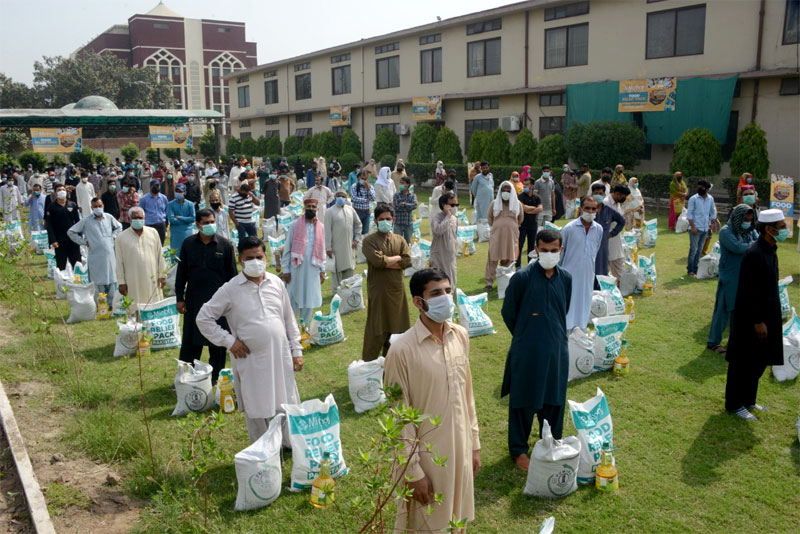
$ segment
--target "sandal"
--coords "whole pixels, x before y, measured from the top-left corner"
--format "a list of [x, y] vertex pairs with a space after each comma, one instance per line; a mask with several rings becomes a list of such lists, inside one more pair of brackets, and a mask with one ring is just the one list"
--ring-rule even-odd
[[717, 345], [713, 347], [710, 347], [710, 349], [718, 354], [722, 355], [726, 354], [726, 348], [721, 345]]

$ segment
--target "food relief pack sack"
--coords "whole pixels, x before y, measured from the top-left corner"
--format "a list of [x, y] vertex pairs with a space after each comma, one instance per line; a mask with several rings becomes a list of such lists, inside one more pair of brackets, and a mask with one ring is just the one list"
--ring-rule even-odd
[[569, 335], [568, 342], [569, 360], [568, 381], [587, 377], [594, 372], [594, 337], [576, 326]]
[[496, 333], [491, 320], [487, 314], [483, 311], [482, 306], [488, 302], [488, 294], [485, 292], [475, 296], [467, 296], [459, 289], [457, 289], [457, 299], [459, 315], [459, 321], [461, 325], [466, 328], [470, 337]]
[[238, 511], [258, 509], [268, 505], [275, 501], [280, 495], [282, 479], [281, 461], [280, 457], [282, 438], [282, 424], [285, 414], [277, 414], [270, 422], [268, 429], [260, 438], [234, 456], [234, 465], [236, 474], [238, 490], [234, 509]]
[[287, 413], [293, 461], [290, 490], [296, 492], [310, 488], [314, 479], [319, 475], [323, 454], [328, 451], [330, 460], [330, 475], [334, 478], [338, 478], [348, 473], [343, 454], [340, 438], [340, 424], [339, 411], [333, 396], [329, 393], [324, 402], [318, 399], [311, 399], [296, 405], [282, 404], [283, 410]]
[[47, 263], [47, 279], [54, 279], [54, 274], [56, 270], [56, 266], [55, 251], [53, 248], [45, 248], [44, 253]]
[[214, 395], [212, 394], [211, 375], [213, 369], [210, 365], [198, 360], [194, 360], [193, 364], [177, 360], [178, 366], [174, 382], [177, 400], [176, 406], [171, 415], [180, 416], [192, 413], [199, 413], [204, 412], [212, 408], [214, 403]]
[[655, 253], [648, 257], [640, 254], [639, 257], [639, 264], [637, 284], [637, 292], [640, 294], [649, 275], [652, 282], [654, 292], [657, 287], [657, 275], [655, 261]]
[[621, 347], [621, 342], [624, 332], [628, 325], [629, 315], [619, 315], [592, 319], [595, 328], [594, 345], [593, 349], [594, 359], [594, 372], [606, 371], [612, 368], [614, 364], [614, 360], [619, 354]]
[[95, 293], [95, 286], [91, 283], [87, 285], [70, 283], [66, 284], [67, 292], [67, 299], [70, 306], [70, 315], [66, 322], [69, 324], [86, 321], [94, 320], [97, 314], [97, 307], [94, 299]]
[[534, 445], [530, 460], [526, 483], [523, 493], [547, 498], [563, 497], [572, 493], [577, 490], [577, 483], [576, 476], [580, 458], [581, 446], [580, 440], [576, 437], [572, 436], [559, 440], [553, 438], [549, 422], [545, 419], [542, 428], [542, 438]]
[[581, 484], [589, 484], [594, 482], [596, 467], [600, 464], [603, 441], [608, 442], [613, 448], [613, 426], [610, 412], [606, 397], [599, 387], [596, 396], [583, 403], [568, 400], [570, 414], [574, 425], [577, 430], [580, 443], [580, 459], [577, 471], [577, 482]]
[[181, 336], [179, 326], [179, 315], [176, 306], [176, 298], [173, 296], [156, 303], [150, 304], [140, 304], [138, 307], [141, 319], [145, 326], [149, 336], [152, 336], [151, 346], [151, 350], [160, 350], [179, 347], [181, 346]]
[[136, 353], [140, 334], [144, 326], [131, 318], [125, 322], [121, 321], [117, 321], [117, 332], [114, 352], [113, 357], [119, 357], [131, 355]]
[[357, 274], [349, 278], [342, 280], [335, 293], [341, 298], [340, 313], [345, 314], [364, 309], [363, 295], [362, 291], [363, 281], [362, 275]]
[[348, 366], [348, 371], [349, 393], [355, 409], [356, 413], [362, 413], [378, 406], [385, 400], [385, 396], [383, 388], [384, 356], [382, 356], [373, 361], [366, 362], [362, 360], [354, 361]]
[[645, 227], [643, 230], [643, 246], [646, 248], [650, 248], [655, 247], [658, 235], [657, 219], [652, 219], [645, 222]]
[[793, 276], [788, 276], [783, 279], [779, 280], [778, 285], [782, 316], [785, 319], [791, 315], [792, 311], [790, 303], [788, 291], [788, 287], [793, 281]]
[[616, 278], [612, 276], [597, 275], [596, 277], [600, 288], [600, 292], [606, 304], [606, 315], [610, 316], [617, 315], [621, 315], [625, 313], [625, 302], [622, 294], [616, 284]]
[[329, 345], [345, 341], [345, 337], [342, 324], [341, 316], [339, 312], [339, 308], [341, 300], [339, 296], [335, 295], [331, 302], [329, 315], [323, 315], [320, 311], [316, 311], [313, 316], [308, 331], [312, 343], [319, 346]]
[[772, 371], [776, 380], [780, 382], [795, 379], [800, 373], [800, 321], [794, 308], [792, 308], [792, 315], [789, 321], [784, 324], [782, 333], [784, 364], [779, 366], [772, 366]]

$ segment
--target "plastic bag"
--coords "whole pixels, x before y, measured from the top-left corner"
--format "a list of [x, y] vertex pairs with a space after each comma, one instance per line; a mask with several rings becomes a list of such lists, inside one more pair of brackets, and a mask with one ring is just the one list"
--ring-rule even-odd
[[432, 211], [428, 204], [424, 203], [420, 203], [422, 204], [419, 204], [419, 208], [418, 212], [420, 218], [427, 218], [429, 217], [429, 213]]
[[286, 240], [286, 234], [282, 234], [277, 237], [267, 236], [269, 247], [270, 265], [274, 267], [276, 266], [275, 254], [280, 248], [285, 246]]
[[788, 287], [793, 281], [793, 276], [788, 276], [778, 281], [779, 296], [780, 300], [782, 317], [785, 319], [791, 315], [793, 310], [790, 304], [788, 291]]
[[426, 258], [430, 259], [431, 249], [431, 241], [430, 241], [423, 239], [419, 239], [418, 243], [421, 251], [422, 251]]
[[342, 325], [341, 315], [339, 309], [341, 298], [337, 295], [333, 297], [330, 306], [330, 314], [324, 315], [319, 311], [315, 312], [312, 318], [308, 331], [313, 344], [322, 346], [329, 345], [345, 341], [345, 337]]
[[581, 484], [594, 483], [596, 468], [600, 463], [603, 442], [608, 442], [613, 448], [613, 424], [607, 400], [601, 389], [597, 388], [597, 395], [583, 403], [578, 403], [568, 399], [570, 414], [574, 425], [578, 432], [581, 447], [580, 452], [580, 459], [577, 472], [577, 482]]
[[213, 407], [214, 397], [212, 393], [211, 378], [212, 366], [199, 360], [194, 360], [193, 365], [176, 359], [178, 366], [174, 382], [177, 400], [176, 406], [171, 416], [181, 416], [190, 413], [199, 413], [207, 411]]
[[466, 208], [463, 209], [458, 211], [457, 214], [458, 222], [458, 226], [465, 226], [469, 225], [469, 221], [467, 216], [466, 213]]
[[647, 256], [639, 255], [639, 265], [637, 281], [637, 292], [641, 293], [648, 276], [649, 276], [653, 285], [653, 290], [655, 291], [657, 287], [657, 275], [655, 261], [655, 254], [648, 257]]
[[97, 314], [97, 306], [94, 299], [95, 291], [95, 286], [91, 283], [87, 285], [82, 284], [66, 283], [67, 292], [66, 296], [70, 306], [70, 314], [66, 322], [69, 324], [86, 321], [94, 320]]
[[420, 246], [418, 243], [414, 243], [411, 247], [411, 255], [412, 265], [404, 270], [404, 276], [408, 277], [413, 275], [416, 272], [423, 269], [427, 266], [427, 257], [422, 251]]
[[293, 460], [290, 490], [295, 492], [310, 488], [314, 479], [319, 475], [323, 454], [328, 451], [330, 460], [330, 476], [337, 479], [349, 472], [344, 459], [340, 438], [339, 410], [332, 394], [328, 394], [324, 402], [318, 399], [311, 399], [296, 405], [282, 404], [283, 411], [287, 414]]
[[48, 236], [47, 231], [31, 231], [31, 240], [33, 245], [37, 252], [37, 253], [41, 253], [46, 250], [49, 246], [48, 241]]
[[175, 283], [178, 265], [176, 264], [168, 268], [166, 275], [166, 280], [164, 289], [166, 296], [175, 296]]
[[614, 359], [619, 355], [622, 337], [628, 325], [629, 315], [612, 316], [592, 319], [595, 329], [594, 345], [593, 349], [594, 359], [594, 372], [610, 370], [614, 363]]
[[413, 237], [417, 239], [417, 240], [421, 238], [421, 233], [420, 229], [421, 223], [421, 219], [417, 219], [412, 222]]
[[121, 321], [117, 321], [117, 332], [113, 357], [119, 357], [136, 354], [140, 331], [143, 329], [143, 325], [134, 319], [130, 319], [125, 322]]
[[294, 191], [290, 196], [290, 202], [293, 204], [298, 204], [303, 205], [304, 200], [304, 196], [302, 192], [298, 191]]
[[553, 534], [555, 524], [555, 520], [554, 516], [550, 516], [544, 520], [539, 530], [538, 534]]
[[359, 264], [366, 263], [366, 259], [363, 253], [362, 248], [362, 244], [363, 240], [359, 238], [357, 245], [357, 263]]
[[478, 242], [487, 242], [490, 240], [491, 228], [489, 224], [488, 219], [480, 219], [477, 223], [477, 238]]
[[474, 243], [477, 226], [473, 225], [467, 225], [457, 227], [457, 236], [458, 244], [457, 257], [462, 257], [463, 253], [463, 249], [465, 245], [468, 247], [468, 251], [470, 255], [476, 253], [476, 251]]
[[457, 289], [457, 299], [459, 315], [459, 323], [466, 328], [470, 337], [496, 333], [491, 320], [487, 314], [483, 311], [482, 306], [488, 302], [488, 295], [486, 292], [473, 296], [466, 296], [461, 289]]
[[48, 248], [44, 250], [44, 254], [47, 262], [47, 273], [46, 277], [48, 280], [53, 279], [55, 275], [56, 265], [55, 252], [53, 248]]
[[274, 218], [266, 219], [262, 225], [262, 234], [265, 239], [272, 238], [276, 238], [283, 235], [281, 226], [276, 224]]
[[718, 274], [718, 258], [710, 254], [707, 254], [698, 261], [697, 279], [710, 279], [716, 277]]
[[626, 261], [624, 265], [622, 273], [620, 273], [619, 286], [619, 291], [624, 298], [634, 294], [636, 290], [638, 278], [638, 267], [631, 262], [633, 261]]
[[269, 505], [279, 497], [281, 491], [282, 475], [280, 454], [282, 439], [282, 424], [285, 414], [277, 414], [270, 422], [268, 429], [260, 438], [234, 456], [234, 465], [236, 474], [238, 490], [234, 510], [239, 511], [256, 509]]
[[646, 248], [650, 248], [655, 247], [658, 235], [657, 219], [652, 219], [645, 222], [645, 227], [643, 235], [643, 246]]
[[469, 217], [469, 221], [471, 225], [476, 225], [478, 220], [478, 214], [477, 210], [472, 210]]
[[543, 230], [544, 229], [555, 230], [553, 231], [561, 232], [562, 228], [555, 224], [549, 221], [545, 221]]
[[600, 289], [600, 293], [606, 304], [606, 316], [621, 315], [625, 313], [625, 302], [622, 294], [616, 284], [616, 278], [610, 275], [607, 276], [601, 275], [596, 276]]
[[127, 312], [123, 307], [123, 296], [117, 288], [114, 294], [112, 300], [112, 316], [119, 317], [126, 316]]
[[676, 222], [675, 227], [675, 233], [686, 233], [689, 229], [688, 213], [685, 207], [681, 212]]
[[345, 314], [364, 309], [363, 295], [362, 291], [363, 281], [362, 275], [358, 274], [349, 278], [342, 280], [339, 286], [336, 290], [336, 294], [340, 297], [341, 301], [340, 306], [340, 313]]
[[354, 361], [348, 366], [348, 371], [349, 393], [355, 409], [356, 413], [362, 413], [376, 407], [386, 400], [383, 388], [384, 356], [381, 356], [375, 360], [368, 362], [362, 360]]
[[584, 332], [582, 329], [575, 327], [569, 335], [568, 342], [569, 360], [568, 381], [587, 377], [594, 372], [594, 335]]
[[73, 283], [74, 279], [72, 267], [68, 261], [64, 270], [55, 269], [54, 274], [55, 298], [58, 299], [66, 299], [67, 297], [66, 293], [67, 285]]
[[152, 338], [151, 345], [151, 350], [160, 350], [179, 347], [181, 346], [181, 335], [179, 327], [179, 316], [176, 306], [176, 299], [174, 296], [152, 304], [140, 304], [138, 308], [142, 322], [145, 326], [148, 333]]
[[628, 231], [622, 233], [623, 239], [623, 246], [627, 246], [631, 251], [638, 243], [639, 234], [640, 230], [632, 230]]
[[500, 300], [504, 299], [505, 293], [511, 279], [516, 272], [516, 268], [513, 263], [508, 266], [504, 267], [501, 265], [497, 267], [497, 273], [496, 273], [498, 297]]
[[552, 498], [563, 497], [577, 491], [577, 471], [580, 459], [581, 443], [577, 436], [571, 436], [559, 441], [553, 438], [549, 422], [545, 419], [542, 426], [542, 438], [535, 443], [530, 460], [526, 483], [523, 493], [541, 497]]
[[793, 307], [790, 320], [785, 323], [783, 327], [782, 333], [784, 364], [779, 366], [772, 366], [772, 371], [776, 380], [780, 382], [790, 380], [794, 380], [800, 373], [800, 321]]

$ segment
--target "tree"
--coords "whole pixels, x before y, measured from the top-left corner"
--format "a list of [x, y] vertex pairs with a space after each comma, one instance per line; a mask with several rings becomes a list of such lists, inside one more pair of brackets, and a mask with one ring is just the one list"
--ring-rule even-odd
[[300, 145], [296, 136], [291, 135], [286, 138], [284, 142], [283, 151], [284, 155], [293, 155], [297, 154], [300, 150]]
[[264, 157], [269, 153], [267, 149], [267, 138], [262, 135], [256, 141], [256, 151], [255, 155]]
[[48, 164], [47, 158], [44, 154], [35, 152], [31, 150], [28, 150], [21, 153], [18, 158], [21, 168], [26, 169], [28, 164], [32, 165], [33, 169], [40, 172], [44, 171]]
[[192, 156], [196, 155], [198, 152], [199, 151], [195, 148], [185, 148], [184, 151], [187, 155]]
[[504, 165], [508, 163], [511, 146], [507, 133], [500, 128], [496, 128], [490, 135], [482, 153], [482, 160], [486, 161], [494, 165]]
[[[577, 163], [588, 163], [590, 168], [595, 169], [622, 164], [628, 169], [639, 163], [640, 156], [644, 152], [646, 140], [644, 132], [632, 122], [607, 121], [605, 122], [593, 122], [588, 124], [572, 123], [565, 133], [565, 144], [569, 157]], [[550, 162], [555, 165], [564, 162]]]
[[730, 160], [731, 175], [737, 177], [746, 172], [752, 173], [755, 179], [764, 179], [768, 178], [769, 165], [769, 156], [767, 148], [767, 141], [764, 132], [754, 121], [745, 127], [739, 134], [735, 147]]
[[215, 131], [209, 128], [196, 142], [195, 145], [204, 156], [215, 159], [218, 157], [217, 138]]
[[250, 160], [252, 160], [252, 157], [257, 154], [258, 147], [256, 141], [251, 137], [247, 137], [241, 141], [241, 149], [242, 155], [246, 156]]
[[382, 128], [377, 134], [373, 143], [372, 158], [379, 160], [386, 155], [393, 155], [395, 158], [399, 151], [399, 138], [391, 128]]
[[319, 133], [308, 135], [304, 136], [302, 142], [302, 151], [312, 153], [318, 154], [319, 150]]
[[122, 146], [120, 149], [121, 154], [127, 162], [131, 162], [139, 158], [140, 153], [139, 149], [137, 145], [131, 142], [126, 145]]
[[560, 166], [567, 161], [567, 153], [564, 144], [564, 137], [560, 134], [552, 134], [545, 137], [538, 143], [536, 155], [536, 168], [545, 164], [549, 164], [553, 166]]
[[0, 106], [4, 108], [34, 108], [38, 107], [38, 99], [35, 90], [20, 82], [15, 82], [4, 74], [0, 73]]
[[12, 154], [28, 147], [30, 140], [27, 134], [22, 129], [8, 128], [0, 130], [0, 154], [5, 154], [12, 155]]
[[719, 174], [723, 159], [720, 145], [708, 128], [693, 128], [685, 131], [674, 145], [673, 157], [670, 163], [670, 172], [681, 171], [686, 177], [701, 177], [714, 176]]
[[463, 158], [460, 145], [460, 141], [456, 133], [448, 127], [442, 127], [437, 134], [434, 146], [434, 156], [437, 161], [441, 161], [445, 164], [462, 164]]
[[266, 154], [282, 154], [283, 148], [280, 139], [279, 135], [275, 135], [267, 139], [266, 150]]
[[102, 152], [97, 152], [88, 147], [84, 146], [81, 152], [73, 152], [69, 154], [69, 159], [72, 164], [86, 168], [102, 163], [108, 166], [109, 160], [108, 155]]
[[436, 129], [430, 124], [422, 122], [416, 125], [411, 135], [410, 145], [407, 158], [409, 162], [430, 163], [431, 159], [433, 153], [437, 135]]
[[361, 163], [361, 158], [359, 154], [349, 153], [342, 153], [338, 158], [339, 163], [342, 167], [342, 175], [347, 176], [353, 169], [355, 165]]
[[517, 136], [514, 144], [510, 151], [509, 159], [509, 163], [517, 165], [531, 165], [535, 162], [536, 154], [537, 140], [528, 128], [523, 128]]
[[342, 133], [341, 140], [341, 146], [340, 153], [344, 155], [349, 153], [358, 155], [360, 160], [362, 152], [362, 144], [357, 134], [352, 129], [348, 128]]
[[66, 165], [66, 161], [62, 154], [58, 153], [57, 153], [52, 156], [50, 163], [53, 166], [62, 166]]
[[230, 136], [226, 143], [226, 148], [225, 152], [227, 156], [241, 155], [241, 144], [239, 139], [235, 137]]
[[488, 141], [489, 135], [486, 131], [479, 130], [474, 132], [473, 132], [470, 138], [467, 151], [468, 155], [468, 160], [471, 162], [477, 162], [481, 161], [485, 145]]
[[318, 153], [328, 159], [329, 159], [333, 156], [338, 156], [340, 152], [340, 142], [338, 136], [331, 131], [324, 131], [319, 134], [316, 148]]

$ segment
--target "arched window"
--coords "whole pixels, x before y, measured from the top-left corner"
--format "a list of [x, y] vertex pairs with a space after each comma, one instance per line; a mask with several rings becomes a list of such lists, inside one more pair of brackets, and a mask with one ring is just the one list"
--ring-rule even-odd
[[227, 52], [223, 52], [209, 62], [206, 68], [208, 69], [209, 91], [209, 108], [224, 114], [226, 118], [222, 120], [225, 127], [224, 131], [227, 131], [227, 119], [230, 115], [230, 97], [228, 89], [222, 77], [232, 72], [244, 69], [244, 65], [241, 61], [231, 54]]
[[158, 73], [161, 80], [165, 79], [169, 80], [173, 87], [173, 97], [176, 103], [176, 109], [186, 109], [186, 79], [184, 65], [180, 59], [162, 47], [157, 51], [145, 59], [143, 63], [144, 67], [153, 67]]

